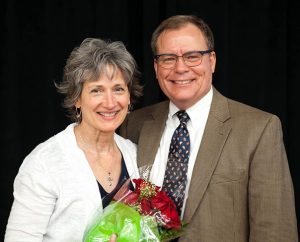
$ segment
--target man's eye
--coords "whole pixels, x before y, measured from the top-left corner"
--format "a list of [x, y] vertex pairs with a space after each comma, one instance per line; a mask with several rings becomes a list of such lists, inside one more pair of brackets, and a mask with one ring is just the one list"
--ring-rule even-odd
[[185, 56], [185, 59], [189, 61], [196, 61], [200, 59], [198, 58], [201, 58], [199, 55], [195, 54], [192, 54]]
[[162, 58], [162, 61], [165, 62], [172, 62], [176, 61], [176, 58], [174, 57], [166, 57]]

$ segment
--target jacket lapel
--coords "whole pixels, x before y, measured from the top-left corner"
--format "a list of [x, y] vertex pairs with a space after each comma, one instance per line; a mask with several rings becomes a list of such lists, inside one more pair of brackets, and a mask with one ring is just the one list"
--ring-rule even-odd
[[153, 164], [158, 148], [160, 144], [160, 140], [165, 127], [166, 119], [167, 121], [169, 103], [170, 102], [166, 101], [161, 103], [160, 107], [150, 114], [148, 119], [145, 121], [143, 126], [140, 132], [140, 137], [138, 145], [139, 146], [137, 154], [137, 159], [139, 167], [146, 165]]
[[[210, 111], [200, 147], [194, 167], [184, 216], [184, 221], [188, 223], [192, 217], [200, 203], [207, 188], [215, 168], [218, 162], [220, 155], [231, 129], [230, 122], [225, 122], [230, 119], [227, 99], [223, 96], [215, 89], [213, 89], [213, 98]], [[153, 163], [156, 155], [165, 126], [168, 114], [169, 101], [166, 101], [161, 104], [159, 108], [149, 115], [149, 119], [146, 120], [140, 132], [139, 149], [138, 147], [137, 159], [139, 167]]]
[[231, 129], [230, 122], [224, 122], [230, 118], [228, 107], [227, 99], [214, 89], [214, 94], [209, 115], [203, 136], [194, 167], [186, 205], [184, 217], [184, 221], [188, 223], [191, 219], [196, 210], [200, 203], [207, 188], [215, 168], [218, 162], [220, 155]]

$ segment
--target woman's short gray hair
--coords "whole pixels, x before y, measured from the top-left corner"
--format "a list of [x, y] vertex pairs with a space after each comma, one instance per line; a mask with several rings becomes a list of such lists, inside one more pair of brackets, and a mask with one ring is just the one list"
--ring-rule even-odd
[[101, 74], [105, 73], [107, 66], [113, 67], [114, 72], [120, 70], [127, 85], [130, 95], [131, 103], [134, 103], [138, 97], [142, 96], [142, 87], [139, 82], [139, 78], [140, 74], [137, 68], [137, 65], [135, 60], [127, 50], [123, 43], [120, 41], [110, 42], [112, 41], [93, 38], [85, 38], [79, 47], [74, 48], [69, 57], [64, 68], [63, 80], [60, 84], [56, 84], [58, 92], [64, 94], [65, 96], [63, 103], [63, 107], [67, 109], [70, 117], [73, 121], [77, 121], [76, 116], [76, 109], [75, 105], [81, 94], [84, 82], [89, 81], [95, 81], [99, 78]]

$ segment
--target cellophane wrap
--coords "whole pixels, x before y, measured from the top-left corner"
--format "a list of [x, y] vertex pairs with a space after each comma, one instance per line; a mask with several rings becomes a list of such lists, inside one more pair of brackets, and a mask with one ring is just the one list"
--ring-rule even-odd
[[[160, 187], [156, 186], [149, 181], [151, 170], [151, 166], [144, 166], [139, 169], [140, 174], [140, 179], [129, 179], [124, 182], [109, 204], [104, 210], [100, 209], [96, 214], [91, 226], [87, 229], [84, 238], [83, 242], [108, 242], [112, 234], [117, 234], [117, 242], [152, 242], [169, 241], [183, 235], [185, 225], [180, 219], [177, 213], [175, 204]], [[130, 181], [134, 186], [134, 191], [129, 189]]]

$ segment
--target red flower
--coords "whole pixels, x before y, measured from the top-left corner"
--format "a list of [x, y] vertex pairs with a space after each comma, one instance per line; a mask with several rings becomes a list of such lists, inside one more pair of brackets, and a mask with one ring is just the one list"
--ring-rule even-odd
[[138, 195], [139, 197], [143, 198], [150, 198], [156, 195], [156, 194], [159, 190], [159, 187], [151, 183], [140, 178], [138, 179], [133, 179], [133, 181], [136, 185], [136, 187], [135, 191]]
[[160, 187], [156, 186], [149, 182], [142, 179], [133, 179], [133, 182], [137, 185], [134, 191], [130, 193], [121, 200], [125, 203], [129, 205], [138, 207], [140, 213], [144, 215], [155, 215], [157, 220], [160, 225], [167, 229], [180, 229], [182, 225], [176, 209], [176, 205], [168, 196], [164, 191], [159, 191]]
[[143, 215], [147, 215], [151, 214], [151, 213], [153, 209], [152, 209], [150, 201], [147, 199], [143, 198], [143, 200], [142, 198], [140, 202], [141, 208], [141, 212]]
[[141, 185], [143, 182], [144, 184], [144, 180], [140, 178], [138, 179], [133, 179], [133, 181], [136, 185], [135, 192], [138, 196], [140, 195]]
[[177, 212], [175, 203], [170, 199], [164, 191], [161, 191], [156, 194], [156, 196], [151, 199], [152, 206], [157, 209], [161, 212], [160, 219], [161, 221], [162, 219], [162, 225], [167, 228], [170, 229], [174, 228], [175, 229], [179, 229], [181, 226], [181, 222]]

